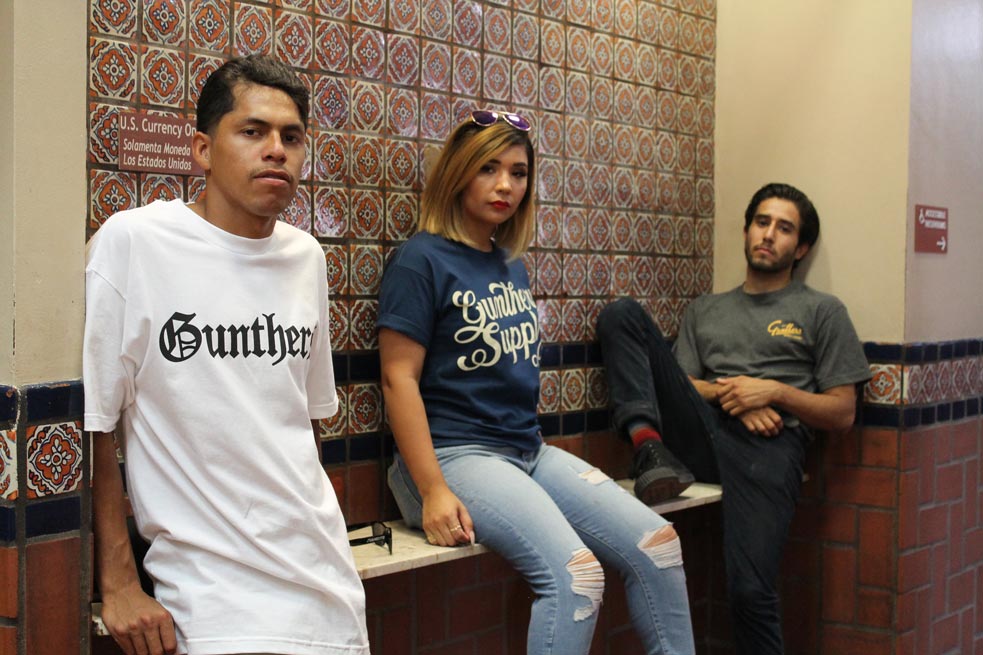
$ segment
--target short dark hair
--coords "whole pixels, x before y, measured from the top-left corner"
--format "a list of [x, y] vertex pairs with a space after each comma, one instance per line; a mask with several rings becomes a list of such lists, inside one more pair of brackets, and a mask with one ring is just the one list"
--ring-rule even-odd
[[223, 116], [233, 110], [235, 101], [234, 91], [237, 84], [248, 83], [276, 88], [287, 94], [295, 104], [301, 119], [306, 128], [308, 121], [309, 93], [305, 85], [288, 66], [270, 56], [260, 55], [250, 55], [229, 60], [209, 76], [204, 85], [198, 100], [196, 129], [200, 132], [209, 133], [216, 126]]
[[778, 198], [792, 202], [797, 208], [801, 221], [798, 243], [805, 243], [812, 247], [818, 239], [820, 228], [820, 221], [818, 213], [810, 199], [800, 190], [788, 184], [782, 183], [769, 183], [758, 190], [752, 197], [746, 209], [744, 229], [748, 229], [756, 213], [758, 206], [763, 202], [771, 198]]

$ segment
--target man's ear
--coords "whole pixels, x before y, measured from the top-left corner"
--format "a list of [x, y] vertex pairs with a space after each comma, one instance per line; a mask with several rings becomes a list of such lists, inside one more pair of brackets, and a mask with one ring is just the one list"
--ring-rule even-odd
[[192, 138], [192, 142], [191, 146], [193, 158], [206, 174], [210, 171], [210, 154], [211, 140], [209, 135], [203, 132], [196, 131]]
[[800, 243], [797, 247], [795, 253], [795, 260], [798, 261], [802, 260], [808, 253], [812, 247], [806, 243]]

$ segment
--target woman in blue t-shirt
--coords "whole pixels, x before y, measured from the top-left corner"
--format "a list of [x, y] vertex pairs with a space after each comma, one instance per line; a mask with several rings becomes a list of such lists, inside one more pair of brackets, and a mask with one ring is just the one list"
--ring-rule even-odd
[[385, 271], [380, 298], [379, 334], [383, 391], [398, 450], [388, 481], [407, 524], [423, 529], [430, 543], [445, 546], [479, 542], [505, 557], [524, 577], [535, 593], [526, 653], [573, 655], [588, 653], [604, 586], [601, 561], [624, 577], [631, 617], [648, 653], [693, 653], [694, 647], [679, 539], [669, 523], [626, 492], [599, 470], [567, 452], [544, 444], [537, 420], [540, 332], [536, 306], [522, 260], [534, 232], [534, 156], [527, 120], [516, 114], [477, 110], [453, 131], [430, 175], [422, 199], [418, 233], [397, 250]]

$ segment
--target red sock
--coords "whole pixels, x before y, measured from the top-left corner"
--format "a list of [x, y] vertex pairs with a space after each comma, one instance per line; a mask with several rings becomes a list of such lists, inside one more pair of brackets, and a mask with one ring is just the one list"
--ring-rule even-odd
[[630, 432], [630, 437], [632, 441], [634, 448], [637, 449], [646, 441], [651, 440], [662, 441], [660, 433], [650, 425], [644, 424], [640, 427]]

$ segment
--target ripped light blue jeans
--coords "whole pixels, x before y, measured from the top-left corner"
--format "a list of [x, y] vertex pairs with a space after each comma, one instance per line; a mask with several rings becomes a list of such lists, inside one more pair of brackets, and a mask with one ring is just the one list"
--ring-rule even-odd
[[[516, 449], [467, 445], [436, 448], [437, 457], [448, 485], [467, 508], [474, 522], [476, 540], [504, 557], [526, 579], [535, 594], [527, 640], [527, 655], [581, 655], [589, 652], [604, 585], [604, 574], [597, 560], [623, 577], [632, 622], [648, 654], [693, 654], [694, 644], [680, 545], [668, 522], [594, 467], [561, 449], [544, 445], [537, 451], [525, 453]], [[389, 473], [389, 484], [406, 522], [413, 527], [422, 527], [422, 502], [403, 459], [397, 455]]]

